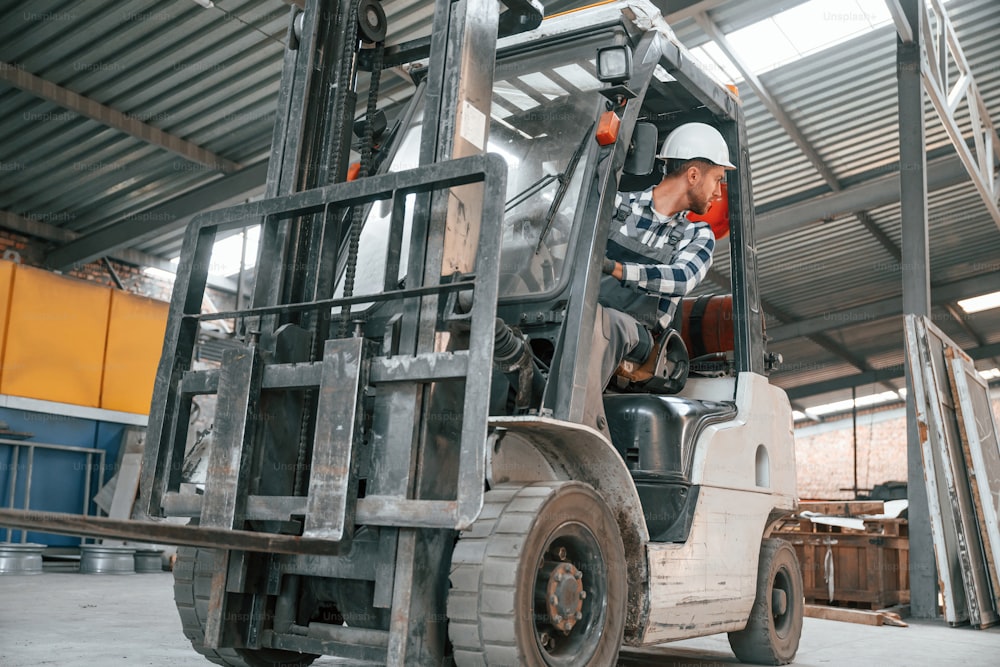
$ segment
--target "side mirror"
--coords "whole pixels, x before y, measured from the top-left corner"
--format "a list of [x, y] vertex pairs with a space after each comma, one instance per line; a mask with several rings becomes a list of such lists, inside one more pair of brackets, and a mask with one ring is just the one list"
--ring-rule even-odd
[[658, 132], [656, 127], [653, 123], [641, 122], [635, 125], [630, 146], [623, 169], [625, 174], [637, 176], [646, 176], [651, 174], [655, 165], [656, 151], [658, 143]]

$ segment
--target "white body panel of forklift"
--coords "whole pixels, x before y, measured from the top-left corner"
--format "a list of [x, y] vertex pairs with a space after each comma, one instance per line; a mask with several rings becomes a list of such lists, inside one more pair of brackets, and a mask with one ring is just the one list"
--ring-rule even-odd
[[[691, 531], [685, 543], [648, 543], [647, 548], [649, 567], [650, 611], [643, 637], [644, 645], [745, 628], [755, 598], [760, 547], [772, 509], [793, 511], [796, 502], [795, 471], [791, 410], [786, 394], [759, 375], [742, 372], [736, 380], [736, 419], [704, 428], [695, 447], [691, 483], [701, 486]], [[733, 386], [730, 379], [700, 381], [705, 390], [716, 384]]]

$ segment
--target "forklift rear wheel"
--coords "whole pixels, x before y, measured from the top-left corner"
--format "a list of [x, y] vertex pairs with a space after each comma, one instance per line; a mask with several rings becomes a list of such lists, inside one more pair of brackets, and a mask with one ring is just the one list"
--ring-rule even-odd
[[746, 663], [777, 665], [787, 664], [793, 660], [798, 647], [803, 623], [804, 593], [802, 577], [797, 557], [793, 548], [788, 542], [778, 539], [765, 539], [762, 544], [760, 555], [756, 596], [746, 628], [742, 631], [729, 633], [730, 645], [739, 660]]
[[458, 667], [475, 664], [568, 667], [610, 667], [616, 663], [623, 636], [627, 594], [625, 551], [615, 518], [603, 499], [588, 485], [577, 482], [544, 482], [521, 487], [499, 486], [488, 492], [480, 518], [459, 539], [453, 554], [448, 605], [449, 633]]
[[211, 581], [214, 565], [213, 550], [182, 547], [178, 549], [174, 570], [174, 594], [175, 602], [182, 624], [183, 632], [197, 652], [213, 663], [229, 667], [305, 667], [311, 664], [318, 656], [274, 649], [249, 649], [227, 648], [212, 649], [204, 647], [204, 628], [211, 590]]

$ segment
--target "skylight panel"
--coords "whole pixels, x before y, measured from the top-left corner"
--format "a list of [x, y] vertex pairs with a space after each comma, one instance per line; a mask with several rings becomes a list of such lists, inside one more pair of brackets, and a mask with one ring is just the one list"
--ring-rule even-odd
[[958, 304], [965, 312], [970, 314], [1000, 307], [1000, 291], [991, 293], [958, 301]]
[[891, 17], [883, 0], [814, 0], [776, 15], [773, 20], [802, 56], [835, 45], [858, 35], [869, 32], [876, 27], [891, 22]]
[[554, 72], [581, 91], [585, 91], [596, 90], [602, 86], [601, 82], [591, 73], [576, 63], [553, 68]]
[[[791, 9], [727, 34], [727, 39], [753, 73], [758, 75], [795, 61], [807, 55], [829, 48], [893, 22], [884, 0], [811, 0]], [[705, 45], [707, 50], [719, 48], [711, 43]]]
[[715, 42], [708, 42], [703, 45], [691, 50], [691, 54], [696, 58], [710, 76], [718, 82], [723, 84], [736, 83], [744, 79], [737, 68], [725, 55]]
[[901, 398], [901, 394], [893, 391], [887, 391], [877, 394], [857, 397], [856, 402], [849, 399], [829, 403], [817, 406], [811, 407], [805, 409], [807, 416], [819, 417], [820, 416], [851, 410], [854, 406], [861, 407], [872, 406], [899, 401]]
[[534, 72], [518, 77], [521, 81], [542, 95], [548, 100], [550, 100], [567, 95], [567, 92], [553, 81], [540, 72]]
[[528, 95], [514, 86], [506, 82], [497, 82], [494, 87], [494, 95], [498, 97], [510, 106], [513, 106], [522, 111], [526, 111], [538, 106], [538, 102]]
[[728, 34], [727, 39], [751, 71], [758, 74], [770, 70], [799, 58], [800, 53], [771, 17]]

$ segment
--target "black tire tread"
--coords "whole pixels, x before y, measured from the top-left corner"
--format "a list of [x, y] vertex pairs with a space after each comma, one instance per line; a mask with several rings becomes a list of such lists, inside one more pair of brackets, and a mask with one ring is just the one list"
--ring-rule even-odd
[[229, 667], [251, 667], [232, 649], [209, 649], [204, 647], [204, 620], [198, 609], [199, 601], [207, 604], [210, 590], [206, 591], [203, 582], [199, 582], [195, 574], [198, 549], [190, 547], [179, 547], [174, 568], [174, 600], [181, 620], [183, 633], [191, 643], [195, 651], [213, 663]]
[[469, 667], [483, 665], [518, 665], [518, 653], [513, 628], [506, 623], [483, 624], [480, 619], [491, 618], [508, 621], [513, 610], [517, 559], [525, 538], [524, 521], [530, 523], [546, 500], [562, 483], [554, 482], [521, 487], [498, 486], [486, 493], [483, 511], [470, 530], [461, 535], [452, 556], [451, 579], [452, 586], [448, 598], [449, 635], [455, 651], [454, 657], [457, 667]]
[[[191, 643], [194, 650], [212, 663], [226, 667], [266, 667], [275, 664], [271, 661], [253, 659], [252, 652], [242, 652], [229, 648], [212, 649], [204, 647], [204, 633], [205, 615], [209, 602], [211, 591], [211, 576], [196, 576], [199, 557], [205, 558], [211, 551], [190, 547], [179, 547], [174, 568], [174, 600], [181, 621], [183, 633]], [[303, 655], [299, 665], [306, 666], [315, 659]]]
[[[780, 665], [790, 663], [794, 658], [794, 649], [790, 657], [784, 657], [777, 654], [776, 649], [771, 640], [770, 589], [770, 566], [781, 550], [788, 550], [797, 563], [794, 548], [785, 540], [771, 538], [763, 540], [759, 559], [757, 592], [746, 629], [736, 632], [730, 632], [728, 636], [730, 645], [736, 656], [741, 662], [766, 665]], [[800, 617], [798, 621], [798, 631], [801, 632], [801, 614], [804, 603], [801, 570], [796, 566], [793, 580], [798, 592], [796, 597]], [[767, 573], [768, 578], [766, 595], [761, 595], [762, 578]], [[798, 643], [798, 635], [795, 639], [796, 648]]]
[[546, 481], [520, 486], [499, 486], [487, 492], [482, 513], [471, 529], [461, 534], [452, 555], [451, 584], [448, 599], [449, 634], [454, 650], [454, 659], [457, 667], [519, 667], [532, 661], [522, 653], [526, 648], [519, 643], [515, 618], [515, 600], [521, 575], [518, 567], [542, 509], [565, 486], [585, 486], [592, 494], [594, 489], [573, 481]]

